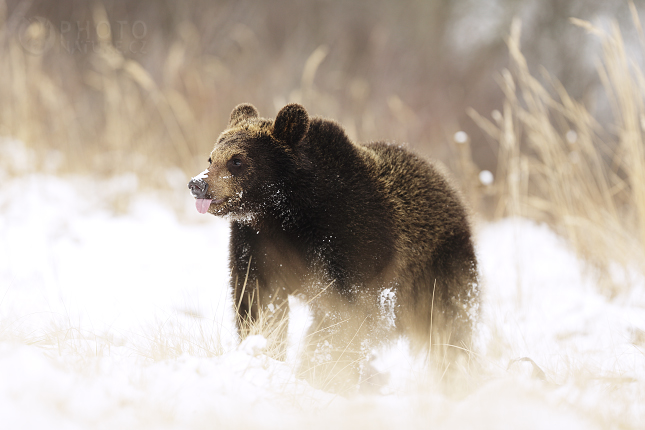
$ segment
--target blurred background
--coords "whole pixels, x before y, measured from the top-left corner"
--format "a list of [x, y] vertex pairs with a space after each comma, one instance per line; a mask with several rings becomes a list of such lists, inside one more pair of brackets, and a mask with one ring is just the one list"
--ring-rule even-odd
[[[588, 255], [598, 242], [629, 242], [638, 235], [640, 257], [645, 236], [645, 188], [637, 184], [645, 171], [642, 153], [642, 32], [639, 19], [643, 5], [617, 0], [398, 0], [282, 0], [278, 1], [62, 0], [0, 0], [0, 137], [24, 142], [26, 154], [21, 161], [2, 154], [5, 173], [18, 175], [26, 170], [60, 174], [89, 174], [100, 177], [131, 174], [139, 188], [177, 188], [206, 166], [207, 154], [236, 104], [249, 101], [270, 118], [287, 102], [302, 102], [311, 114], [337, 119], [356, 141], [384, 140], [404, 144], [449, 166], [479, 217], [522, 216], [549, 222]], [[602, 237], [589, 239], [590, 230], [602, 230]], [[601, 267], [606, 254], [590, 258]]]
[[522, 18], [522, 51], [531, 68], [543, 67], [562, 83], [572, 97], [593, 103], [599, 83], [592, 57], [599, 44], [568, 20], [572, 17], [593, 21], [630, 21], [628, 5], [625, 1], [497, 0], [404, 0], [218, 1], [109, 0], [93, 2], [82, 0], [7, 0], [2, 12], [2, 70], [0, 124], [2, 134], [64, 153], [66, 167], [108, 173], [121, 169], [149, 172], [151, 163], [178, 166], [190, 173], [202, 168], [206, 153], [225, 126], [231, 109], [239, 102], [251, 102], [270, 118], [288, 101], [304, 102], [310, 113], [335, 118], [347, 128], [351, 137], [359, 141], [384, 140], [409, 143], [416, 151], [450, 161], [449, 141], [456, 131], [463, 130], [471, 137], [473, 158], [479, 167], [494, 170], [498, 151], [467, 115], [467, 107], [486, 115], [501, 107], [504, 95], [495, 79], [508, 64], [507, 39], [513, 17]]

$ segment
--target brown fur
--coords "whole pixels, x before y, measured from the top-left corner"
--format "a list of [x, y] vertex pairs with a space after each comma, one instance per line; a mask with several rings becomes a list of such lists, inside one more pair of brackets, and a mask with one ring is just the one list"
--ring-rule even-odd
[[357, 383], [370, 349], [397, 334], [407, 335], [416, 352], [448, 344], [456, 347], [441, 348], [448, 360], [455, 360], [464, 349], [469, 349], [479, 301], [476, 261], [467, 214], [457, 193], [436, 167], [403, 148], [379, 142], [361, 145], [351, 142], [337, 122], [309, 117], [302, 105], [285, 105], [274, 121], [260, 118], [255, 107], [244, 103], [233, 110], [228, 129], [221, 134], [210, 156], [207, 198], [215, 199], [208, 212], [231, 218], [230, 260], [234, 301], [239, 304], [237, 322], [241, 337], [247, 334], [251, 325], [261, 319], [275, 332], [275, 356], [283, 360], [287, 325], [276, 322], [288, 316], [288, 294], [301, 294], [310, 304], [314, 317], [301, 367], [302, 374], [315, 384], [339, 391]]

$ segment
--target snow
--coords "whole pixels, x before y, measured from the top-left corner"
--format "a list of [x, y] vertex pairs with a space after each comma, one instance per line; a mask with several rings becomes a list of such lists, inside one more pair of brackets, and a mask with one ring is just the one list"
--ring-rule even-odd
[[197, 180], [201, 179], [205, 179], [208, 177], [208, 173], [209, 173], [208, 169], [205, 169], [205, 170], [201, 172], [196, 176], [191, 179]]
[[466, 143], [468, 140], [468, 136], [466, 132], [462, 131], [459, 131], [454, 134], [453, 138], [456, 143]]
[[487, 186], [492, 184], [494, 181], [494, 177], [492, 173], [488, 170], [481, 170], [478, 176], [480, 183]]
[[267, 340], [264, 336], [260, 335], [250, 335], [241, 342], [238, 349], [245, 352], [246, 354], [254, 357], [260, 355], [265, 349], [267, 345]]
[[[197, 215], [188, 191], [142, 192], [135, 177], [126, 175], [108, 180], [27, 172], [13, 173], [0, 169], [0, 420], [6, 429], [285, 428], [410, 428], [549, 429], [638, 428], [645, 420], [645, 288], [642, 275], [634, 275], [625, 293], [612, 298], [605, 296], [588, 270], [562, 239], [545, 226], [517, 218], [478, 226], [477, 241], [483, 279], [484, 302], [477, 349], [482, 376], [475, 377], [475, 387], [462, 398], [447, 397], [427, 383], [422, 362], [409, 355], [404, 339], [377, 354], [372, 365], [390, 378], [381, 393], [341, 397], [317, 390], [295, 377], [297, 350], [310, 316], [303, 304], [292, 300], [289, 359], [282, 363], [265, 356], [266, 339], [255, 335], [237, 345], [227, 284], [228, 225], [225, 220]], [[532, 376], [531, 362], [512, 360], [528, 356], [545, 372], [546, 382]], [[123, 202], [124, 211], [115, 211], [114, 201]]]

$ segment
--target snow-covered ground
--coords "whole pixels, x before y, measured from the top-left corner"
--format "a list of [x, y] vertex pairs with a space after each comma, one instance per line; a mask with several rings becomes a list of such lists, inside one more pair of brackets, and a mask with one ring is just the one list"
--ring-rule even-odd
[[[290, 356], [286, 363], [275, 361], [262, 354], [262, 339], [251, 338], [238, 347], [235, 339], [227, 282], [227, 223], [196, 212], [185, 186], [186, 178], [176, 172], [168, 174], [169, 188], [176, 191], [148, 192], [139, 190], [135, 176], [126, 175], [106, 180], [24, 172], [10, 175], [0, 167], [0, 429], [281, 428], [408, 428], [549, 429], [642, 428], [645, 424], [645, 282], [636, 272], [627, 291], [613, 298], [605, 297], [566, 243], [544, 226], [524, 220], [507, 220], [478, 226], [477, 240], [485, 293], [477, 354], [482, 370], [473, 379], [474, 389], [461, 399], [448, 398], [422, 381], [423, 366], [407, 354], [404, 340], [381, 353], [375, 365], [389, 377], [389, 384], [377, 395], [336, 396], [314, 389], [294, 376], [298, 343], [309, 318], [303, 305], [293, 301]], [[512, 360], [528, 356], [545, 372], [545, 378], [536, 377], [531, 362]]]

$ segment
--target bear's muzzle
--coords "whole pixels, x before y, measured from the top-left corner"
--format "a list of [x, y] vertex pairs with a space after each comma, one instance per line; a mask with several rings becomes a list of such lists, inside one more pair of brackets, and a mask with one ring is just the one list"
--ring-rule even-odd
[[188, 183], [188, 187], [191, 193], [195, 198], [200, 199], [204, 199], [208, 188], [208, 183], [202, 179], [194, 178]]

